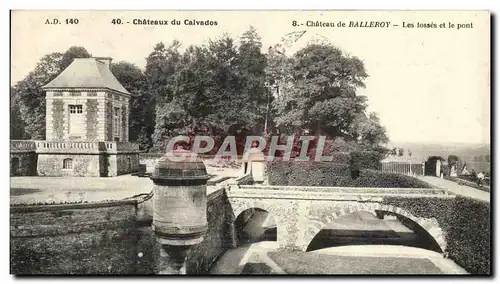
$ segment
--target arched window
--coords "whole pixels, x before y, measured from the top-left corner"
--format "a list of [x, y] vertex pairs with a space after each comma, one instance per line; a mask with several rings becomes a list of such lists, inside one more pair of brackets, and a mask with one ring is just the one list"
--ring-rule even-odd
[[63, 162], [63, 169], [72, 169], [73, 167], [73, 160], [70, 158], [66, 158], [68, 159], [64, 159]]

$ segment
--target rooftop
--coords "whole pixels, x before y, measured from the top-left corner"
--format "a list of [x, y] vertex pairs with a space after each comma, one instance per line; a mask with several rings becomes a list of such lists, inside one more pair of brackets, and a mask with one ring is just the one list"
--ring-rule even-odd
[[123, 94], [131, 95], [114, 76], [106, 63], [101, 60], [102, 58], [75, 58], [71, 64], [53, 80], [41, 88], [45, 90], [61, 88], [105, 88], [113, 90]]

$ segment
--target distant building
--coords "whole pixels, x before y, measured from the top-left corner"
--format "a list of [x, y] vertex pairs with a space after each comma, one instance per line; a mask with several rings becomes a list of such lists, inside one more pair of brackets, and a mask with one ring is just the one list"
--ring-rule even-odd
[[[97, 58], [77, 58], [58, 76], [42, 88], [46, 93], [46, 141], [30, 141], [36, 145], [27, 148], [35, 150], [36, 154], [35, 161], [37, 174], [43, 176], [114, 176], [138, 171], [139, 161], [138, 146], [129, 142], [129, 123], [130, 99], [133, 95], [127, 91], [113, 75], [110, 70], [111, 58], [95, 57]], [[23, 150], [20, 143], [11, 141], [11, 164], [13, 147], [19, 152]], [[13, 162], [20, 164], [21, 156]], [[24, 159], [24, 164], [28, 164], [29, 160]]]

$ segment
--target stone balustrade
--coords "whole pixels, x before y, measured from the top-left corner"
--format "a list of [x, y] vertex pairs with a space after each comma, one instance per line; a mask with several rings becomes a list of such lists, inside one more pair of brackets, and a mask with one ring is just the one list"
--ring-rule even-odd
[[60, 141], [37, 141], [36, 144], [36, 149], [39, 150], [63, 149], [89, 149], [102, 150], [103, 148], [104, 147], [100, 147], [100, 142], [80, 142]]
[[139, 152], [139, 145], [131, 142], [109, 142], [87, 141], [46, 141], [24, 140], [10, 140], [10, 148], [11, 152], [31, 152], [35, 151], [40, 152], [108, 152]]
[[25, 152], [35, 151], [36, 149], [36, 145], [35, 141], [25, 140], [11, 140], [10, 143], [10, 150], [13, 151], [27, 151]]

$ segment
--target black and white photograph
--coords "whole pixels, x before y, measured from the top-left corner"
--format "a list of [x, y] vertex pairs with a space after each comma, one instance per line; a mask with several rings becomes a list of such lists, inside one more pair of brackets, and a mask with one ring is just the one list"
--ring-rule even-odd
[[83, 276], [92, 275], [134, 276], [167, 275], [334, 275], [470, 275], [491, 276], [492, 255], [491, 76], [491, 12], [486, 10], [427, 11], [341, 10], [199, 10], [10, 10], [10, 274], [17, 276], [65, 275]]

